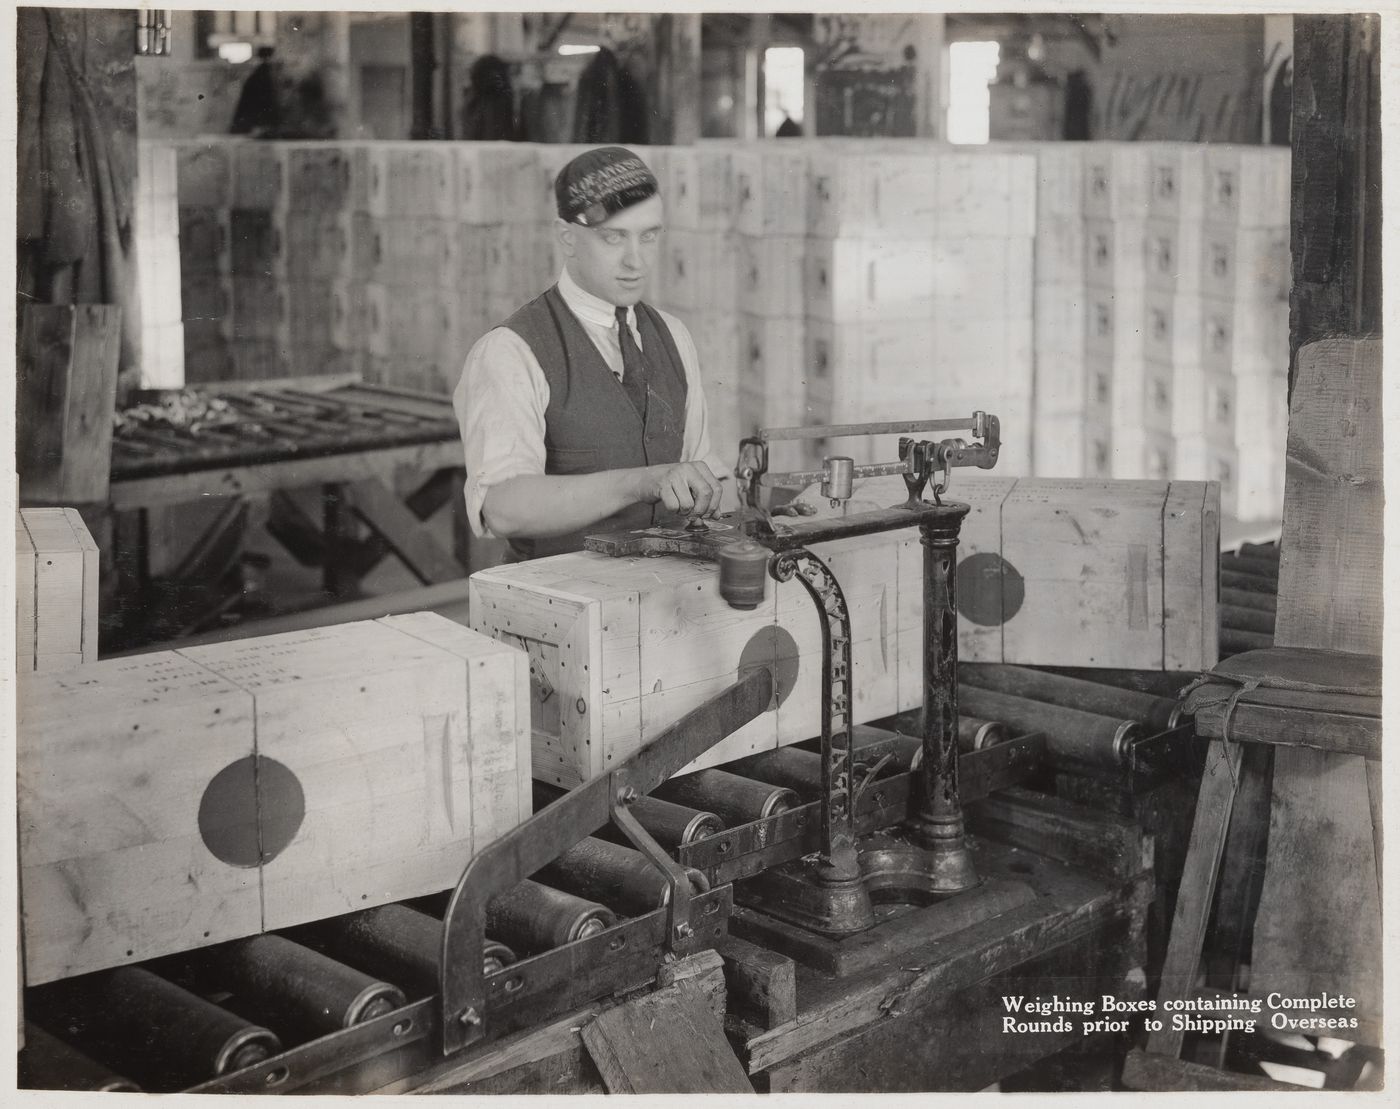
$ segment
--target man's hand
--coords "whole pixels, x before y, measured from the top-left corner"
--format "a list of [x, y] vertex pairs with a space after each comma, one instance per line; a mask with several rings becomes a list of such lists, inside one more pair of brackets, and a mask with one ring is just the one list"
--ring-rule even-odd
[[650, 466], [644, 469], [640, 499], [649, 502], [660, 501], [669, 511], [692, 516], [713, 516], [719, 512], [723, 487], [706, 463], [699, 461]]

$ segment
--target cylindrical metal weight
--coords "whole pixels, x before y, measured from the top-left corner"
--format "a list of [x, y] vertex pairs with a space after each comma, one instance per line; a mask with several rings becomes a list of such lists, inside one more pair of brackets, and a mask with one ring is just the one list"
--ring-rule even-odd
[[76, 1048], [32, 1022], [26, 1021], [24, 1047], [18, 1055], [18, 1086], [27, 1089], [96, 1092], [140, 1092], [140, 1086], [87, 1056]]
[[752, 610], [762, 603], [766, 593], [767, 569], [770, 551], [747, 538], [722, 547], [719, 552], [719, 590], [722, 598], [733, 608], [741, 610]]
[[116, 1066], [149, 1092], [179, 1091], [269, 1059], [283, 1049], [275, 1033], [195, 994], [142, 967], [131, 966], [59, 983], [31, 992], [26, 1012], [43, 1026], [109, 1066]]
[[808, 801], [822, 795], [822, 759], [820, 753], [793, 747], [783, 747], [748, 756], [728, 763], [725, 769], [742, 776], [772, 786], [778, 786], [791, 790]]
[[[670, 891], [665, 875], [638, 851], [589, 836], [534, 876], [539, 882], [606, 906], [626, 915], [641, 915], [669, 903]], [[709, 885], [703, 874], [694, 868], [686, 868], [695, 892], [706, 892]], [[493, 933], [512, 942], [515, 937], [492, 928]]]
[[1220, 603], [1274, 613], [1277, 607], [1277, 597], [1273, 594], [1233, 588], [1221, 588], [1220, 593]]
[[503, 937], [513, 949], [527, 955], [550, 950], [600, 932], [616, 923], [616, 915], [605, 906], [535, 881], [524, 880], [508, 891], [492, 899], [487, 908], [486, 927], [493, 935]]
[[968, 711], [980, 717], [1003, 721], [1019, 734], [1038, 731], [1045, 733], [1048, 752], [1056, 759], [1108, 767], [1118, 767], [1125, 764], [1131, 744], [1143, 736], [1142, 727], [1137, 722], [1087, 712], [959, 683], [959, 702]]
[[824, 459], [825, 475], [821, 485], [821, 495], [829, 499], [845, 501], [852, 497], [855, 465], [852, 458], [844, 456], [833, 456]]
[[1176, 700], [1020, 666], [993, 664], [967, 664], [960, 670], [960, 678], [964, 684], [1104, 716], [1134, 720], [1140, 723], [1149, 735], [1175, 728], [1181, 719], [1180, 705]]
[[235, 995], [241, 1008], [251, 1009], [295, 1038], [311, 1039], [382, 1016], [406, 1004], [405, 994], [398, 986], [376, 979], [315, 950], [274, 933], [245, 938], [212, 950], [207, 972]]
[[795, 807], [800, 803], [797, 794], [790, 789], [761, 782], [719, 769], [707, 769], [663, 782], [653, 793], [661, 799], [715, 813], [728, 828], [775, 815]]
[[[648, 796], [641, 796], [629, 805], [630, 812], [659, 845], [670, 850], [723, 831], [723, 824], [716, 814]], [[596, 833], [597, 837], [626, 846], [632, 846], [631, 841], [610, 823]]]
[[1222, 627], [1273, 635], [1276, 623], [1276, 617], [1274, 613], [1247, 607], [1223, 604], [1219, 605], [1219, 619]]

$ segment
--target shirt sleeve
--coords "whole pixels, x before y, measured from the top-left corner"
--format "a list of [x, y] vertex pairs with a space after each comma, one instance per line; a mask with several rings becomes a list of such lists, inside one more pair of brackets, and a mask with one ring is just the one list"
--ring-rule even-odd
[[691, 334], [680, 320], [665, 311], [659, 313], [670, 331], [680, 355], [687, 385], [687, 395], [681, 461], [705, 461], [716, 476], [722, 480], [730, 476], [728, 463], [714, 451], [710, 435], [707, 409], [699, 365], [698, 352]]
[[509, 328], [497, 327], [488, 332], [471, 348], [452, 399], [461, 431], [467, 475], [464, 490], [469, 523], [479, 537], [492, 537], [481, 513], [487, 489], [517, 476], [545, 474], [545, 414], [549, 400], [548, 381], [525, 340]]

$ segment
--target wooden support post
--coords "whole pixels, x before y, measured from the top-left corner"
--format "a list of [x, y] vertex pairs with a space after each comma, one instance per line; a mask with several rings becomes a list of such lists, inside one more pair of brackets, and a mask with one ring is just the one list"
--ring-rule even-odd
[[654, 51], [651, 72], [651, 95], [654, 122], [651, 143], [684, 146], [696, 144], [700, 137], [700, 52], [701, 40], [700, 17], [698, 13], [669, 13], [657, 16], [653, 30]]
[[[1162, 985], [1158, 1000], [1159, 1010], [1168, 1002], [1183, 1000], [1193, 991], [1215, 887], [1238, 787], [1242, 745], [1215, 740], [1210, 743], [1186, 863], [1183, 871], [1166, 959], [1162, 971]], [[1176, 1059], [1180, 1054], [1184, 1033], [1164, 1023], [1162, 1030], [1150, 1034], [1148, 1052]]]
[[1374, 15], [1300, 15], [1294, 18], [1294, 83], [1292, 141], [1292, 223], [1293, 283], [1290, 314], [1291, 390], [1300, 349], [1310, 342], [1335, 336], [1378, 333], [1381, 322], [1380, 244], [1381, 240], [1379, 68], [1379, 18]]

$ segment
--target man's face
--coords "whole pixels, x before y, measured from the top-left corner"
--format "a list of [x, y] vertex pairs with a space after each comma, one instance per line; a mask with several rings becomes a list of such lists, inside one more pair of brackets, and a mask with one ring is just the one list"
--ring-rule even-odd
[[648, 282], [658, 265], [664, 210], [660, 196], [653, 196], [614, 215], [601, 224], [591, 228], [559, 221], [559, 236], [566, 258], [566, 267], [573, 280], [586, 291], [616, 306], [629, 306], [638, 302], [646, 292]]

